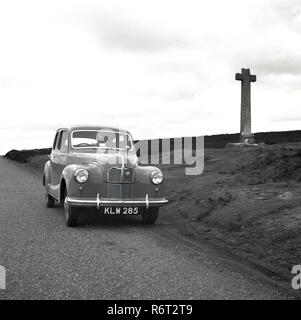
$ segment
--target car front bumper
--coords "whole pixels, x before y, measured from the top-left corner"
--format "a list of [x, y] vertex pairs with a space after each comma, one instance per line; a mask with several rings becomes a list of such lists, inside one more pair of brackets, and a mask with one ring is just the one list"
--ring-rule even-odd
[[91, 198], [87, 198], [69, 197], [69, 195], [66, 199], [67, 204], [72, 207], [96, 207], [98, 210], [101, 207], [109, 206], [128, 207], [136, 207], [143, 206], [147, 208], [152, 207], [157, 207], [166, 205], [168, 202], [168, 200], [164, 198], [149, 198], [147, 193], [145, 198], [134, 198], [126, 199], [104, 198], [100, 197], [98, 193], [95, 199]]

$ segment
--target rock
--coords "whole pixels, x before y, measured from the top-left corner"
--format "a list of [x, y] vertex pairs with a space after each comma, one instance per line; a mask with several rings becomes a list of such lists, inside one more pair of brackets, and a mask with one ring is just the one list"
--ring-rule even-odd
[[233, 198], [231, 193], [227, 191], [221, 191], [216, 193], [215, 198], [214, 200], [220, 203], [225, 204], [229, 203]]
[[288, 191], [287, 192], [283, 192], [285, 193], [279, 195], [278, 198], [282, 199], [283, 200], [290, 200], [294, 198], [294, 196], [292, 192]]

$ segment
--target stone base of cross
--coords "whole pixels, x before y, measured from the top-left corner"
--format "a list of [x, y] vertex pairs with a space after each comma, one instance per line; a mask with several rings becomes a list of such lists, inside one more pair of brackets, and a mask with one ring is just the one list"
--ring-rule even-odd
[[254, 144], [255, 142], [255, 138], [254, 134], [250, 133], [246, 134], [242, 133], [240, 137], [241, 139], [240, 143], [241, 141], [241, 143], [250, 144]]

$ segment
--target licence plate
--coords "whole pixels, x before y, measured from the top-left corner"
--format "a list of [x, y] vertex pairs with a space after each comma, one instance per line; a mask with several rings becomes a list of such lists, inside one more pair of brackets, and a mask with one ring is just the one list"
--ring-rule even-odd
[[139, 213], [139, 208], [137, 207], [104, 207], [104, 214], [109, 215], [138, 215]]

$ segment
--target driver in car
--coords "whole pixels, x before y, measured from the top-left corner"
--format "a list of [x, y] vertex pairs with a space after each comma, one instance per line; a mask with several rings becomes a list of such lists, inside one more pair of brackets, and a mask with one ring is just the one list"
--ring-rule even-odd
[[97, 146], [100, 147], [106, 148], [107, 146], [108, 139], [108, 135], [100, 131], [98, 131], [96, 136]]

